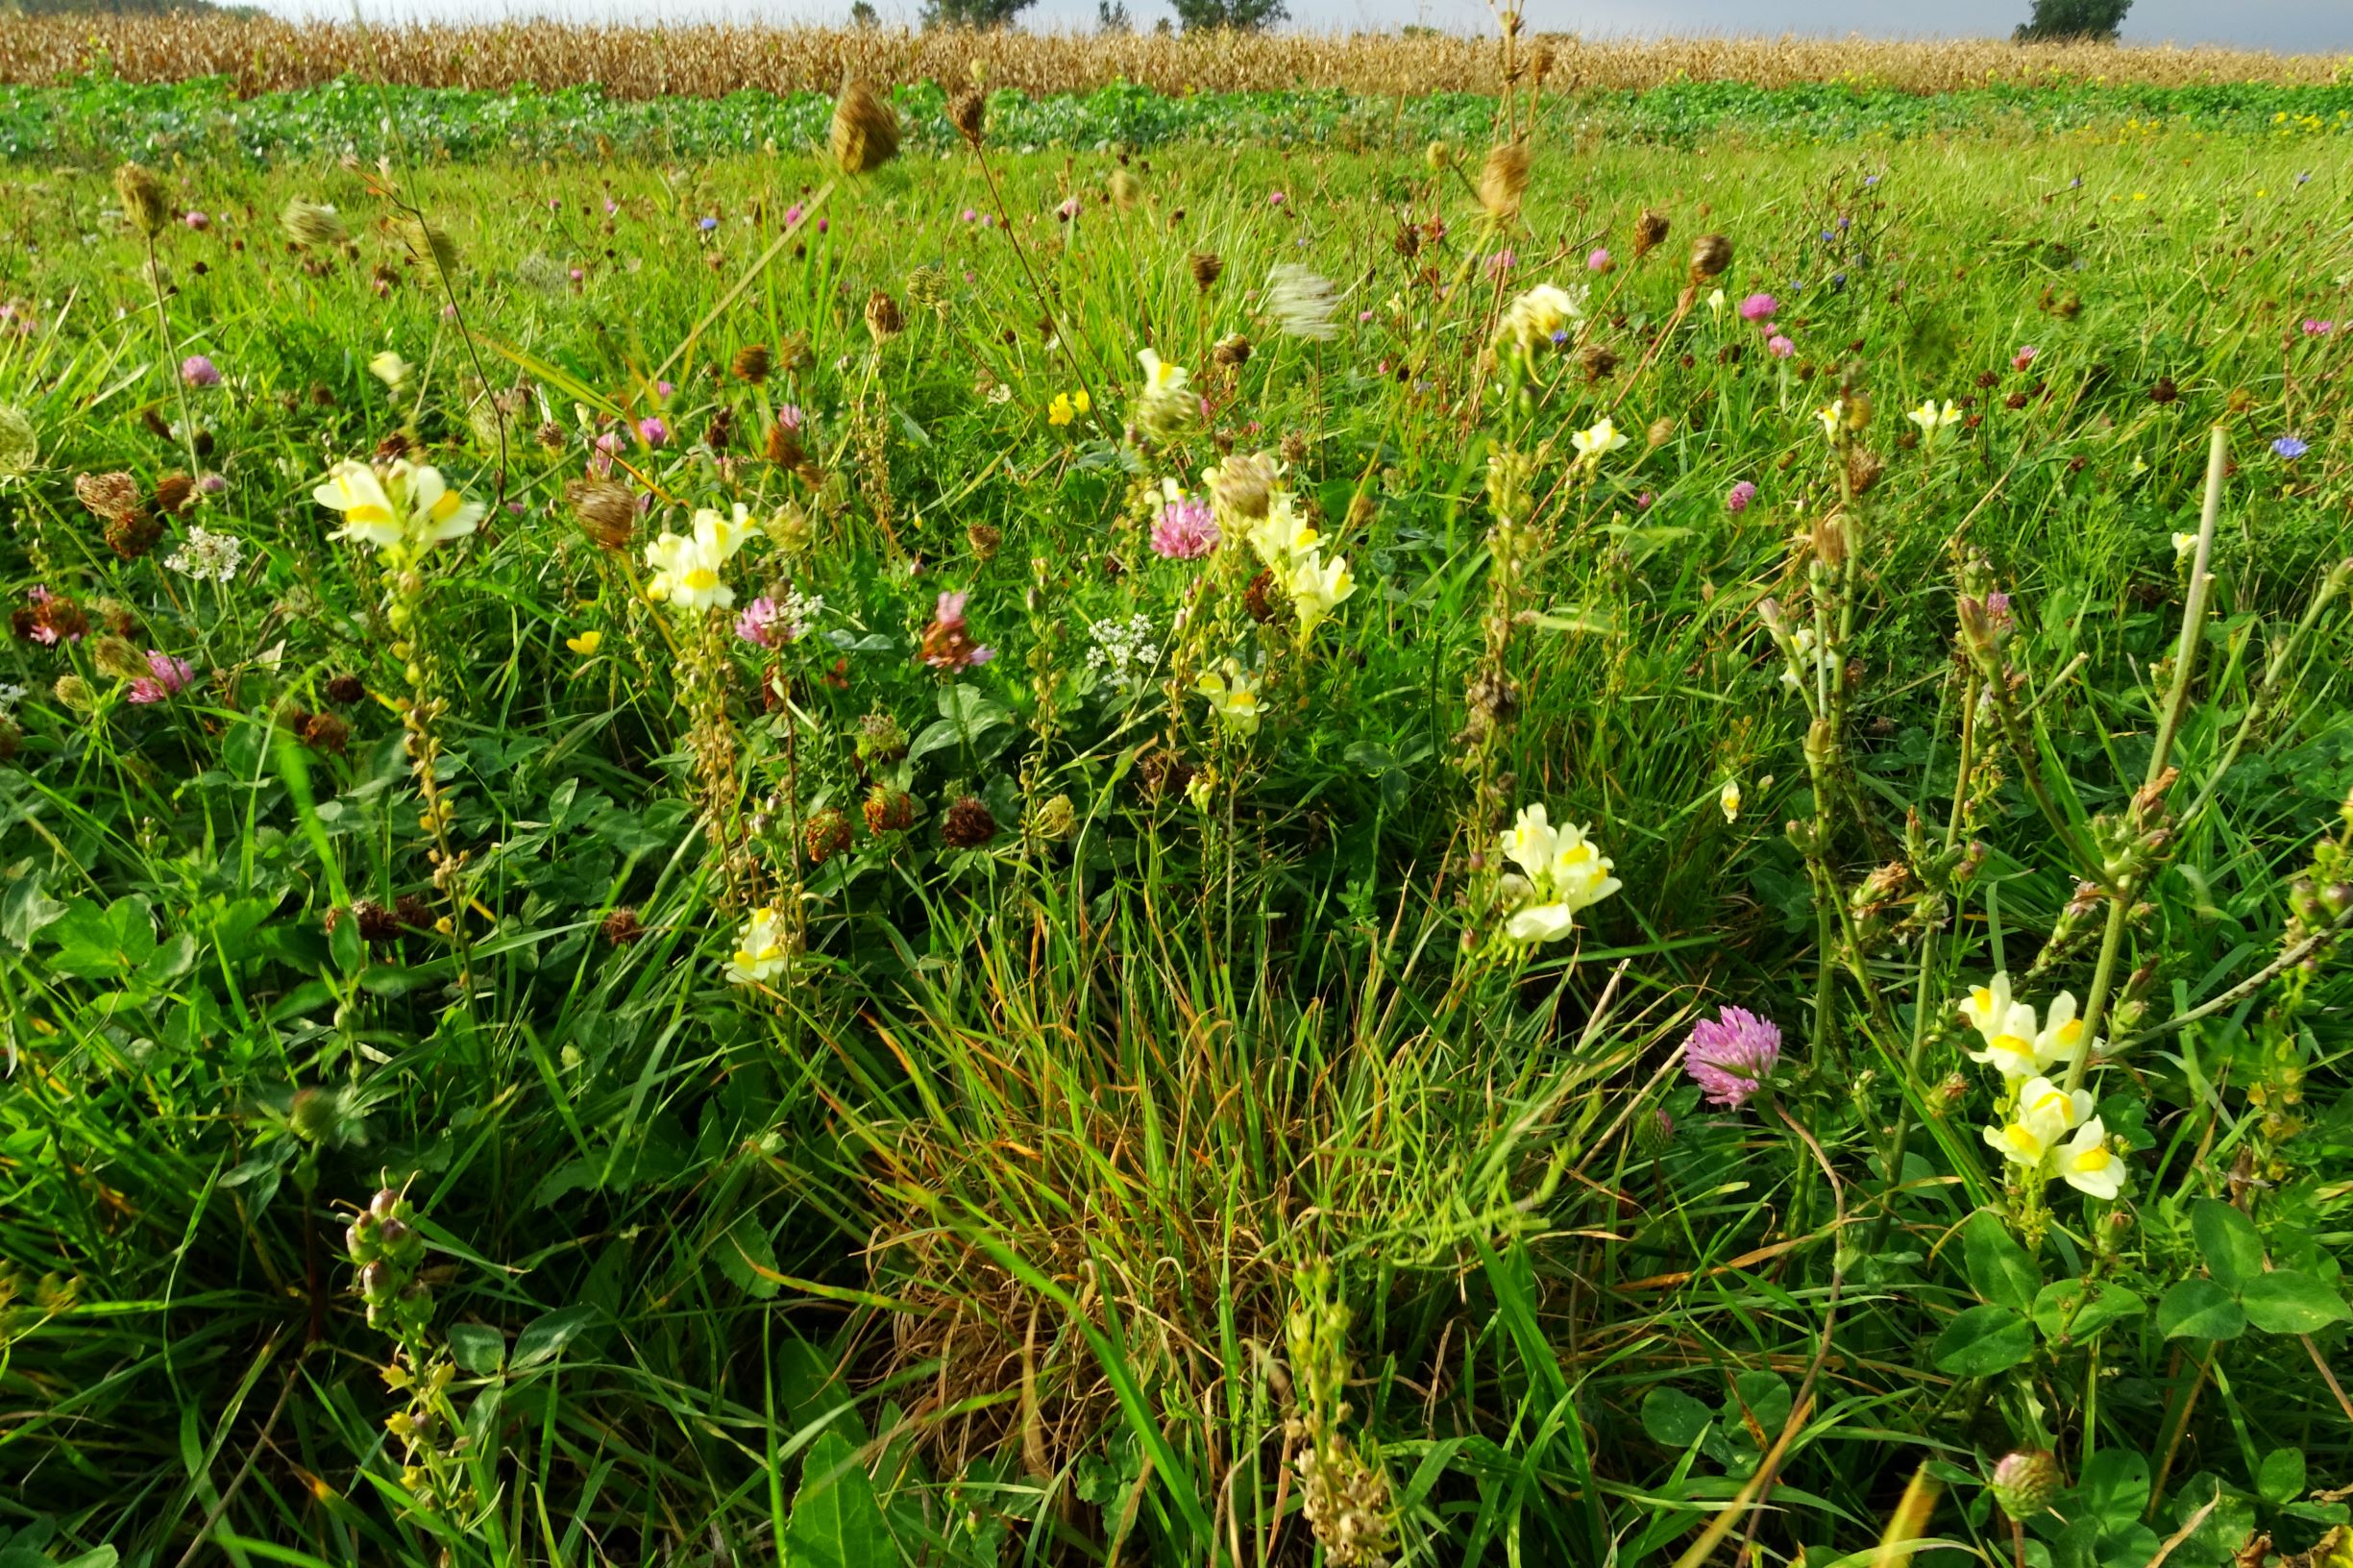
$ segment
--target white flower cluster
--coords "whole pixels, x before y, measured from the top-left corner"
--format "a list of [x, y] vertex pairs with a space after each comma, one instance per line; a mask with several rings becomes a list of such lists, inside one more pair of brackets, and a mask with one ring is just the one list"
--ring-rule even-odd
[[243, 542], [238, 536], [211, 531], [200, 526], [192, 526], [183, 546], [166, 558], [165, 565], [172, 571], [197, 580], [231, 581], [241, 568], [244, 550]]
[[1109, 684], [1123, 695], [1132, 695], [1141, 689], [1160, 657], [1151, 618], [1140, 613], [1123, 622], [1112, 618], [1092, 622], [1089, 632], [1094, 643], [1085, 664], [1089, 670], [1101, 672]]

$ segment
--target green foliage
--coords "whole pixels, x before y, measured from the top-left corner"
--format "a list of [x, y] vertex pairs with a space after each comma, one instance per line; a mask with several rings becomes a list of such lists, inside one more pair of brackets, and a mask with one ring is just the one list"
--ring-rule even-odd
[[2115, 41], [2133, 0], [2033, 0], [2031, 18], [2014, 30], [2018, 41]]
[[[0, 1560], [176, 1561], [193, 1545], [302, 1561], [444, 1564], [613, 1560], [1297, 1562], [1370, 1540], [1409, 1562], [1671, 1562], [1719, 1521], [1773, 1558], [1868, 1553], [1924, 1457], [1945, 1492], [1923, 1531], [2012, 1560], [1984, 1482], [2011, 1451], [2054, 1453], [2074, 1482], [2022, 1529], [2045, 1568], [2138, 1568], [2211, 1503], [2167, 1562], [2224, 1568], [2258, 1530], [2301, 1554], [2342, 1521], [2353, 1430], [2314, 1362], [2341, 1365], [2353, 1124], [2337, 927], [2353, 736], [2340, 577], [2348, 420], [2341, 184], [2305, 174], [2341, 101], [2270, 87], [1949, 96], [1709, 86], [1554, 100], [1517, 230], [1502, 234], [1430, 140], [1483, 146], [1494, 101], [1289, 94], [990, 99], [991, 180], [953, 140], [936, 86], [901, 90], [910, 155], [852, 184], [816, 157], [825, 105], [331, 89], [232, 105], [217, 83], [151, 90], [89, 81], [6, 94], [0, 127], [30, 159], [0, 168], [0, 400], [38, 432], [27, 472], [0, 478], [0, 587], [20, 627], [0, 649]], [[1999, 972], [2045, 1023], [2111, 979], [2082, 1087], [2126, 1184], [2112, 1199], [1987, 1145], [2023, 1100], [1957, 1006]], [[1255, 452], [1355, 588], [1311, 629], [1242, 512], [1198, 559], [1154, 549], [1164, 509]], [[313, 497], [331, 464], [399, 449], [485, 508], [478, 528], [385, 561]], [[1502, 834], [1535, 803], [1608, 855], [1621, 885], [1548, 945], [1506, 941], [1509, 917], [1575, 870], [1507, 859]], [[1779, 1058], [1743, 1105], [1708, 1104], [1675, 1052], [1727, 1001], [1777, 1023]], [[651, 543], [743, 503], [723, 612], [648, 601]], [[2166, 785], [2148, 792], [2215, 425], [2231, 462]], [[151, 271], [104, 171], [134, 148], [162, 171], [175, 215]], [[1536, 282], [1591, 290], [1558, 343], [1497, 329]], [[335, 205], [350, 243], [290, 248], [275, 219], [293, 199]], [[448, 293], [396, 235], [413, 205], [463, 260]], [[119, 472], [163, 533], [149, 549], [95, 508]], [[1211, 718], [1206, 674], [1261, 682], [1251, 728]], [[1177, 403], [1145, 397], [1140, 348], [1190, 371]], [[1691, 240], [1715, 230], [1734, 258], [1691, 287]], [[161, 504], [191, 449], [217, 484]], [[1770, 293], [1783, 357], [1737, 305]], [[2109, 860], [2131, 881], [2107, 946]]]

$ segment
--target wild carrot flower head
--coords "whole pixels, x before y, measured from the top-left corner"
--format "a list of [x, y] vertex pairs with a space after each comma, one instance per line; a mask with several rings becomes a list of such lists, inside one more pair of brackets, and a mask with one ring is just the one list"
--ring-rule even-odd
[[1729, 1006], [1722, 1008], [1716, 1019], [1702, 1019], [1693, 1027], [1685, 1045], [1685, 1070], [1701, 1086], [1709, 1104], [1728, 1109], [1737, 1108], [1756, 1092], [1779, 1062], [1781, 1034], [1777, 1024], [1747, 1010]]

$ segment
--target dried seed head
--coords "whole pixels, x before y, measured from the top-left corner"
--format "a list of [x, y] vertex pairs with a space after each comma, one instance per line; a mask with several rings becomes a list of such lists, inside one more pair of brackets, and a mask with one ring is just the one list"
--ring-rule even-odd
[[86, 678], [77, 674], [68, 674], [60, 677], [52, 689], [53, 695], [61, 704], [73, 711], [86, 713], [95, 708], [96, 695]]
[[77, 497], [92, 514], [110, 523], [127, 523], [139, 517], [144, 511], [137, 483], [129, 473], [116, 472], [101, 475], [84, 474], [77, 477], [73, 485]]
[[1646, 437], [1648, 446], [1655, 448], [1663, 445], [1674, 438], [1678, 428], [1675, 419], [1663, 416], [1652, 422], [1647, 430]]
[[304, 745], [314, 750], [341, 755], [345, 751], [350, 734], [350, 726], [343, 719], [331, 713], [313, 713], [300, 729], [300, 738]]
[[162, 523], [153, 516], [139, 515], [109, 520], [103, 530], [103, 536], [110, 549], [125, 561], [140, 559], [149, 553], [162, 535]]
[[803, 846], [812, 865], [821, 865], [834, 856], [850, 848], [853, 842], [853, 831], [850, 820], [841, 811], [829, 808], [815, 812], [803, 824]]
[[307, 249], [320, 250], [338, 248], [349, 242], [349, 233], [341, 217], [333, 207], [295, 198], [288, 201], [281, 215], [282, 227], [295, 243]]
[[806, 453], [801, 442], [798, 429], [781, 417], [772, 423], [765, 441], [765, 454], [771, 463], [788, 470], [798, 470], [806, 460]]
[[1730, 241], [1721, 233], [1703, 234], [1694, 241], [1690, 260], [1690, 277], [1694, 283], [1712, 280], [1723, 274], [1731, 263], [1733, 253]]
[[1189, 257], [1189, 269], [1198, 288], [1205, 293], [1217, 282], [1223, 271], [1223, 261], [1215, 252], [1192, 252]]
[[876, 834], [903, 830], [911, 826], [915, 819], [915, 801], [906, 791], [879, 784], [869, 793], [862, 809], [870, 830]]
[[1033, 837], [1040, 840], [1057, 842], [1068, 839], [1077, 827], [1077, 815], [1074, 803], [1067, 794], [1058, 794], [1039, 805], [1031, 817], [1028, 826]]
[[941, 830], [942, 842], [950, 848], [972, 848], [985, 845], [995, 837], [999, 827], [987, 805], [976, 796], [966, 796], [954, 802], [945, 814]]
[[1212, 357], [1215, 364], [1232, 368], [1238, 367], [1247, 362], [1252, 353], [1252, 345], [1246, 337], [1238, 332], [1219, 339], [1213, 347]]
[[968, 88], [956, 94], [947, 105], [947, 117], [969, 145], [977, 148], [983, 143], [986, 117], [986, 101], [983, 93], [975, 88]]
[[155, 493], [153, 511], [164, 515], [177, 515], [186, 507], [195, 495], [195, 483], [189, 476], [183, 474], [171, 474], [158, 480]]
[[1479, 199], [1489, 213], [1498, 219], [1509, 219], [1517, 214], [1530, 173], [1531, 156], [1526, 143], [1516, 141], [1493, 147], [1485, 158], [1478, 184]]
[[993, 559], [1002, 542], [1002, 531], [992, 525], [977, 522], [968, 526], [967, 532], [968, 543], [975, 558], [984, 563]]
[[1126, 167], [1114, 169], [1107, 183], [1108, 193], [1115, 206], [1122, 210], [1133, 209], [1142, 198], [1142, 186], [1140, 180]]
[[635, 906], [619, 906], [605, 917], [601, 925], [601, 934], [607, 942], [616, 945], [625, 945], [638, 941], [645, 932]]
[[609, 479], [570, 480], [564, 491], [585, 531], [603, 549], [617, 552], [627, 551], [634, 533], [638, 513], [635, 494], [625, 485]]
[[1868, 493], [1878, 480], [1884, 470], [1884, 460], [1866, 447], [1856, 445], [1850, 448], [1847, 454], [1847, 469], [1849, 484], [1852, 494], [1859, 497]]
[[170, 218], [168, 200], [161, 182], [153, 171], [136, 162], [125, 162], [115, 172], [113, 184], [126, 214], [142, 234], [153, 236], [162, 230]]
[[1273, 480], [1273, 465], [1264, 455], [1233, 455], [1216, 468], [1211, 486], [1213, 500], [1218, 509], [1238, 519], [1259, 519], [1267, 516]]
[[1634, 225], [1633, 255], [1637, 259], [1663, 242], [1668, 236], [1671, 227], [1669, 218], [1654, 209], [1646, 208], [1638, 216]]
[[365, 685], [358, 676], [348, 674], [338, 674], [329, 678], [325, 685], [326, 694], [330, 700], [345, 706], [359, 701], [365, 695]]
[[754, 344], [740, 349], [732, 358], [731, 373], [739, 380], [753, 385], [763, 384], [770, 375], [772, 367], [772, 358], [767, 346]]
[[1449, 142], [1438, 138], [1429, 143], [1425, 151], [1425, 164], [1432, 173], [1439, 173], [1451, 165], [1454, 158], [1454, 150]]
[[868, 174], [889, 162], [898, 151], [899, 130], [895, 111], [867, 82], [853, 79], [846, 85], [836, 104], [830, 129], [830, 147], [835, 159], [845, 172], [854, 175]]
[[149, 665], [135, 645], [119, 636], [109, 634], [92, 639], [91, 653], [94, 666], [102, 673], [120, 680], [136, 679], [150, 675]]
[[863, 316], [867, 327], [876, 345], [884, 343], [903, 331], [904, 321], [899, 306], [887, 292], [877, 288], [870, 293]]

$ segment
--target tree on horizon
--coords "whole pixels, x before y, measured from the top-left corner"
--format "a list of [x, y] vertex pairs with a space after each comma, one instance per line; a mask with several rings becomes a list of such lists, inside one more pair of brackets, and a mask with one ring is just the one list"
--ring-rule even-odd
[[2132, 0], [2033, 0], [2031, 18], [2014, 31], [2015, 41], [2116, 41]]

